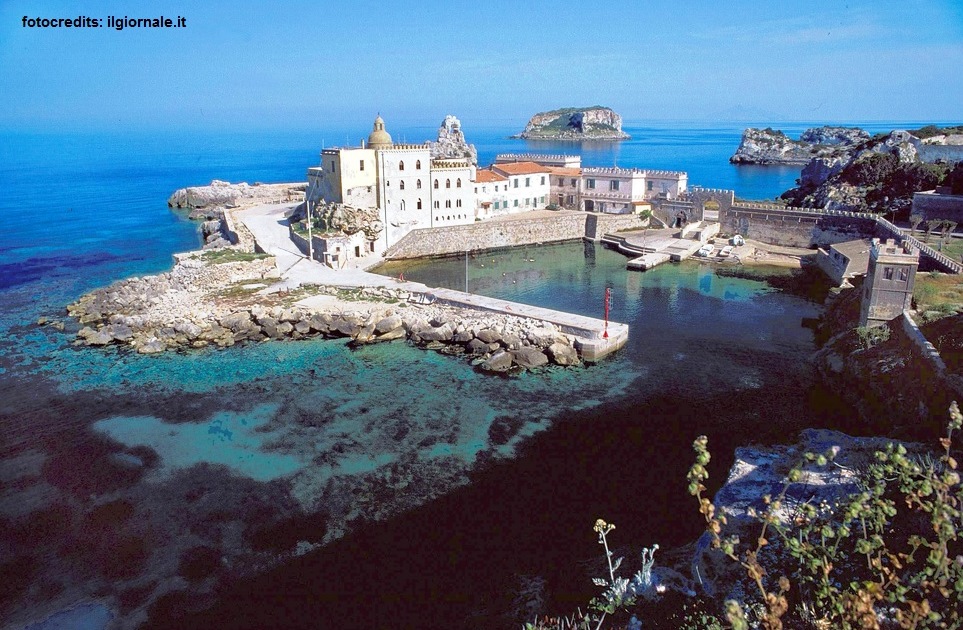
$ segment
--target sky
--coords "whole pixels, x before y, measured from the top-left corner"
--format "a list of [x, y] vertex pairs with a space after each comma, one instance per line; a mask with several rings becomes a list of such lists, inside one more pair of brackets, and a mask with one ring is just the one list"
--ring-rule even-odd
[[[590, 2], [568, 0], [407, 2], [362, 0], [294, 2], [181, 0], [124, 1], [74, 0], [0, 0], [0, 129], [206, 128], [227, 130], [292, 128], [319, 124], [333, 128], [367, 123], [375, 112], [402, 124], [436, 121], [453, 112], [468, 126], [521, 126], [537, 111], [569, 106], [606, 105], [629, 121], [912, 121], [963, 122], [963, 0], [752, 0], [650, 0]], [[108, 16], [186, 18], [185, 28], [114, 30], [105, 25]], [[73, 18], [86, 15], [104, 21], [101, 28], [27, 28], [22, 18]]]

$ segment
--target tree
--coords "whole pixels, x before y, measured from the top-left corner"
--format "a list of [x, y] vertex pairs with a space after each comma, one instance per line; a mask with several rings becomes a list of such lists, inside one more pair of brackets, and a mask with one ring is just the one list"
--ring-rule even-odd
[[919, 225], [923, 222], [924, 218], [922, 214], [914, 213], [909, 218], [911, 226], [911, 235], [915, 236], [916, 231]]
[[933, 231], [941, 227], [943, 223], [943, 219], [930, 219], [925, 222], [926, 226], [926, 242], [929, 243], [930, 241], [930, 236]]

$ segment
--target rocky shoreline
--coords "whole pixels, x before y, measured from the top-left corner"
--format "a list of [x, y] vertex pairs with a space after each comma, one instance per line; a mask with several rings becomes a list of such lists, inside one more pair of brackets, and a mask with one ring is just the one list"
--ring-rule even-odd
[[119, 345], [143, 354], [212, 347], [225, 348], [239, 343], [317, 338], [343, 338], [356, 345], [404, 339], [427, 349], [468, 358], [483, 371], [503, 373], [535, 368], [549, 364], [568, 366], [581, 363], [575, 340], [550, 323], [431, 302], [431, 294], [387, 287], [350, 288], [312, 285], [289, 290], [276, 281], [278, 274], [273, 257], [245, 253], [231, 248], [179, 254], [172, 272], [120, 281], [87, 294], [68, 307], [68, 313], [82, 325], [75, 344], [89, 346]]

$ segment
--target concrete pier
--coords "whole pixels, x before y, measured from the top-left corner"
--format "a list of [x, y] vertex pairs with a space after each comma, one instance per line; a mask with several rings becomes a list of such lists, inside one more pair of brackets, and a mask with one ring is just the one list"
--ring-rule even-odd
[[585, 361], [594, 362], [623, 347], [628, 341], [629, 325], [610, 321], [606, 324], [604, 320], [478, 295], [450, 289], [434, 289], [429, 292], [440, 302], [470, 308], [495, 312], [552, 323], [564, 333], [575, 337], [575, 346]]

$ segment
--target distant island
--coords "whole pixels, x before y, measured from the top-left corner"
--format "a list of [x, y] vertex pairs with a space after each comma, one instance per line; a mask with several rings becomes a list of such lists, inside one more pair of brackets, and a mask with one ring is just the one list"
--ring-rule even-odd
[[581, 108], [570, 107], [537, 113], [530, 119], [524, 131], [510, 137], [523, 139], [570, 140], [628, 140], [630, 136], [622, 131], [622, 117], [610, 108], [599, 106]]
[[744, 131], [740, 145], [729, 161], [738, 164], [805, 164], [816, 157], [840, 157], [858, 145], [870, 139], [870, 135], [862, 129], [836, 126], [825, 126], [807, 129], [797, 140], [789, 138], [784, 132], [770, 128], [748, 128]]

